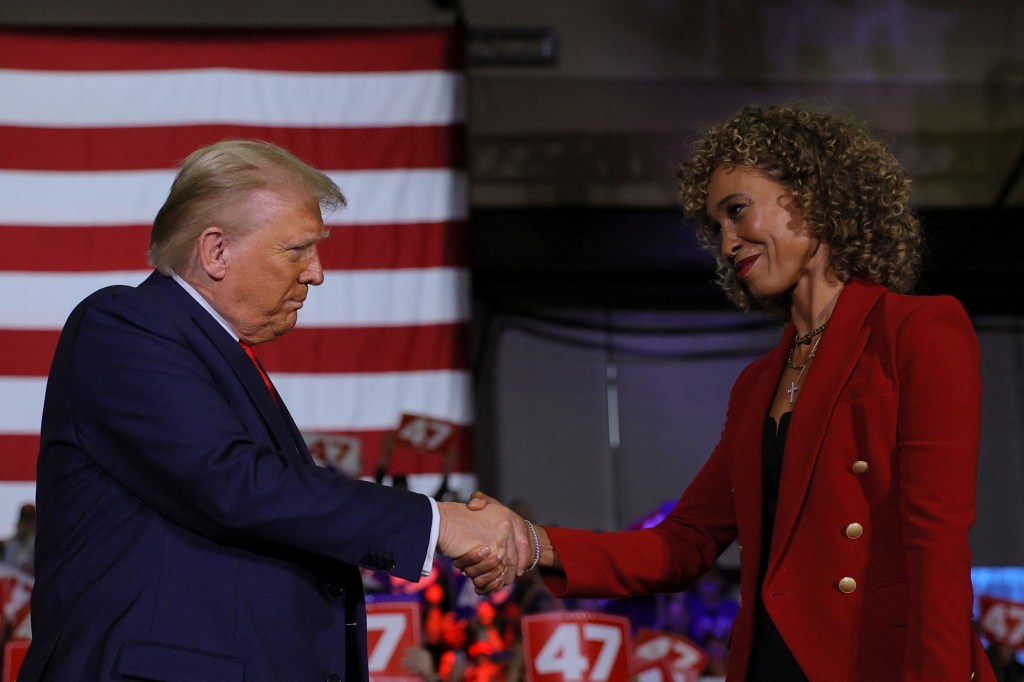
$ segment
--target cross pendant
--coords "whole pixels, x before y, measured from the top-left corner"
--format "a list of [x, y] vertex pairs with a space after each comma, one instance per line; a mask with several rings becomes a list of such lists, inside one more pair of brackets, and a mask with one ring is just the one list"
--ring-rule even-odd
[[799, 389], [796, 381], [792, 381], [790, 385], [786, 392], [788, 393], [789, 397], [789, 403], [791, 404], [795, 403], [796, 396]]

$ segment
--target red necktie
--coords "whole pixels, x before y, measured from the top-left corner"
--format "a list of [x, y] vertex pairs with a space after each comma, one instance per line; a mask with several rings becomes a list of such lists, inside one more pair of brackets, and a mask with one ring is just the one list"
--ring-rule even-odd
[[276, 404], [276, 395], [272, 384], [268, 375], [257, 358], [253, 347], [243, 341], [239, 340], [240, 345], [251, 360], [258, 370], [267, 388]]

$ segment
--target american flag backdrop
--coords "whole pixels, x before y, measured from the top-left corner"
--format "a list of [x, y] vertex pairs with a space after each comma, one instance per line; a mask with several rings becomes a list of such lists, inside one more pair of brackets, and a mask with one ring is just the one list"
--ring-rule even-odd
[[[45, 378], [61, 326], [75, 304], [93, 290], [114, 283], [138, 284], [149, 274], [146, 255], [150, 222], [167, 194], [176, 166], [193, 149], [224, 138], [257, 138], [279, 144], [330, 175], [344, 191], [350, 207], [327, 217], [333, 235], [321, 244], [326, 283], [312, 290], [293, 333], [259, 348], [260, 357], [303, 431], [309, 434], [345, 434], [359, 438], [364, 473], [372, 473], [384, 437], [406, 413], [427, 415], [468, 427], [472, 419], [467, 341], [469, 303], [466, 234], [468, 192], [464, 166], [464, 79], [457, 31], [437, 28], [401, 31], [229, 32], [0, 31], [0, 517], [0, 537], [9, 533], [19, 504], [32, 499]], [[417, 472], [440, 472], [440, 457], [425, 457], [405, 462]], [[470, 471], [470, 452], [463, 446], [456, 471]]]

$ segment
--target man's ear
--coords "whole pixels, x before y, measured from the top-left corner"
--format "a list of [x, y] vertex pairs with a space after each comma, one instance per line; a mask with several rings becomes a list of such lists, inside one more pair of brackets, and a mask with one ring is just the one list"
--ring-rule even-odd
[[227, 240], [223, 228], [216, 226], [210, 226], [203, 230], [197, 239], [198, 260], [202, 268], [210, 278], [216, 281], [222, 280], [226, 274], [227, 264], [227, 258], [226, 254]]

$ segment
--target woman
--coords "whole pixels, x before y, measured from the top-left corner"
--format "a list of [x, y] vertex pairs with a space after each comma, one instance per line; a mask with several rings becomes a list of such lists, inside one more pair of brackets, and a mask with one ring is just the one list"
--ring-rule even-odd
[[701, 575], [735, 539], [741, 548], [741, 607], [732, 632], [728, 680], [900, 681], [993, 679], [971, 624], [973, 603], [968, 532], [973, 523], [980, 416], [979, 358], [976, 338], [963, 308], [953, 298], [909, 296], [920, 260], [921, 230], [908, 205], [908, 179], [885, 147], [845, 120], [806, 109], [747, 107], [725, 123], [711, 128], [679, 171], [683, 211], [697, 220], [700, 240], [717, 253], [719, 282], [738, 307], [780, 311], [789, 321], [777, 347], [744, 369], [733, 388], [721, 440], [672, 513], [652, 529], [607, 533], [536, 526], [537, 562], [557, 596], [609, 596], [681, 590]]

